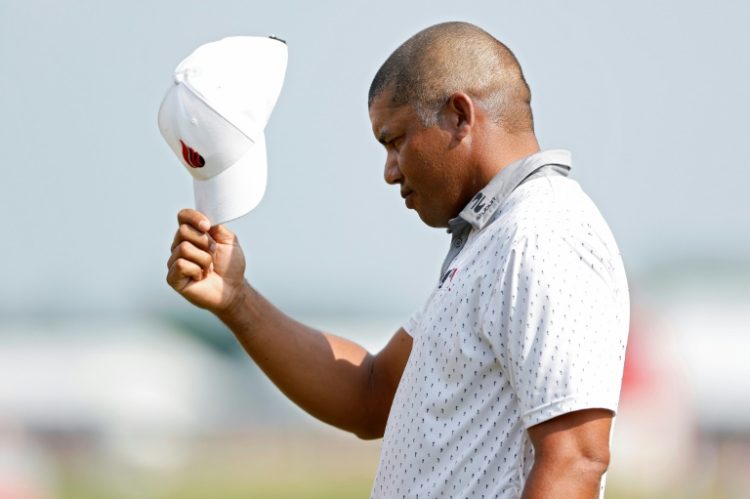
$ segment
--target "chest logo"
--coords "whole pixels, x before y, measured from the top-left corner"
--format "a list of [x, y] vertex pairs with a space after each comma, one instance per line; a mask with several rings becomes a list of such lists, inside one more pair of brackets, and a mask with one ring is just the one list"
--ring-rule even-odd
[[440, 282], [438, 287], [441, 288], [447, 283], [449, 286], [453, 279], [453, 278], [458, 271], [458, 268], [452, 268], [445, 272], [441, 278]]

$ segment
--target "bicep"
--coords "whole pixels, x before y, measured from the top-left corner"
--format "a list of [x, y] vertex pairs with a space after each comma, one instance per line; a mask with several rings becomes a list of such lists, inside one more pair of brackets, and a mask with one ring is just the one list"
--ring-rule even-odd
[[585, 409], [564, 414], [535, 425], [528, 428], [528, 434], [534, 447], [534, 464], [524, 486], [523, 499], [541, 499], [551, 497], [578, 499], [592, 499], [602, 497], [602, 476], [606, 472], [609, 461], [609, 438], [613, 413], [605, 409]]
[[402, 375], [411, 352], [412, 338], [402, 327], [394, 335], [385, 347], [377, 354], [373, 358], [370, 364], [370, 372], [368, 378], [368, 411], [370, 418], [370, 437], [379, 437], [383, 435], [392, 403]]
[[390, 394], [391, 400], [399, 383], [410, 354], [412, 346], [412, 337], [401, 327], [393, 336], [386, 346], [376, 355], [373, 361], [373, 383], [377, 383], [378, 389]]
[[590, 462], [602, 464], [606, 469], [609, 459], [609, 443], [613, 412], [606, 409], [593, 408], [571, 412], [556, 417], [528, 428], [528, 434], [535, 451], [535, 462], [558, 462], [562, 460], [584, 460]]

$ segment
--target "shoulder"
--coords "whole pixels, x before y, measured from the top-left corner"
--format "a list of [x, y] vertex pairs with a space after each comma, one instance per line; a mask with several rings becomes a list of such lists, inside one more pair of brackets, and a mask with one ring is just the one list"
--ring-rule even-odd
[[563, 266], [569, 271], [575, 268], [584, 268], [588, 272], [593, 272], [613, 284], [624, 281], [624, 270], [619, 249], [609, 227], [595, 204], [575, 180], [560, 176], [535, 178], [519, 186], [509, 197], [501, 208], [499, 216], [493, 221], [491, 230], [503, 235], [507, 250], [514, 255], [514, 260], [533, 272], [544, 272], [548, 269], [556, 271], [551, 275], [557, 275]]
[[575, 180], [560, 176], [537, 178], [520, 185], [509, 197], [501, 208], [499, 216], [493, 223], [498, 223], [497, 228], [505, 227], [515, 242], [521, 243], [530, 239], [558, 237], [562, 240], [573, 237], [584, 239], [599, 238], [610, 245], [614, 243], [614, 239], [606, 222], [594, 203]]

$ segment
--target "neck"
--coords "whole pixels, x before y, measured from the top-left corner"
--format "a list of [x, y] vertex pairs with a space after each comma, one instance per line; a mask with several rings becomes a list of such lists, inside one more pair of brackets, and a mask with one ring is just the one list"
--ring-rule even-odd
[[528, 132], [520, 134], [512, 134], [502, 131], [487, 140], [482, 141], [482, 147], [477, 151], [475, 176], [473, 189], [475, 194], [489, 183], [503, 168], [525, 157], [540, 151], [538, 142], [533, 132]]

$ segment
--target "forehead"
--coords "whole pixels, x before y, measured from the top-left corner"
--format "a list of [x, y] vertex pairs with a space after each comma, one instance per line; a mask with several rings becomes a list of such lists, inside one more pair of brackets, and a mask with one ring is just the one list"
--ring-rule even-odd
[[389, 135], [396, 133], [400, 133], [402, 130], [411, 126], [417, 122], [417, 115], [409, 104], [396, 106], [392, 102], [392, 92], [386, 91], [376, 97], [370, 106], [369, 111], [370, 118], [374, 135], [381, 142], [386, 139]]

